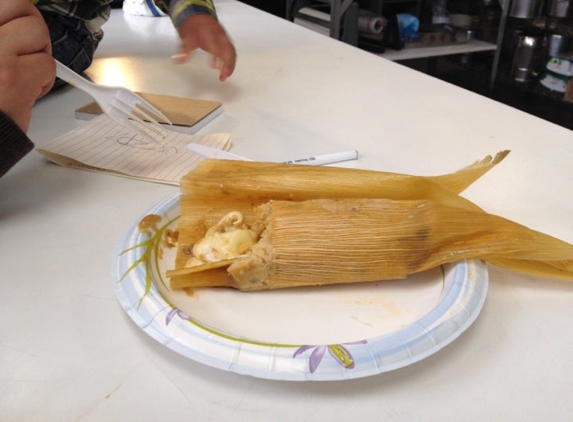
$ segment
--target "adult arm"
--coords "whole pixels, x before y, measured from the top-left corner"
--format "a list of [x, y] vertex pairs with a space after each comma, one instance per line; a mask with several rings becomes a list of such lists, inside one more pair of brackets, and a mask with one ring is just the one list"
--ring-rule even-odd
[[17, 124], [9, 117], [0, 111], [0, 178], [26, 155], [32, 150], [34, 146], [32, 142]]
[[0, 1], [0, 161], [0, 177], [33, 148], [33, 144], [25, 134], [30, 122], [32, 108], [36, 100], [47, 93], [53, 85], [55, 76], [55, 64], [51, 56], [51, 44], [48, 30], [43, 19], [38, 11], [29, 0], [12, 0], [8, 1]]

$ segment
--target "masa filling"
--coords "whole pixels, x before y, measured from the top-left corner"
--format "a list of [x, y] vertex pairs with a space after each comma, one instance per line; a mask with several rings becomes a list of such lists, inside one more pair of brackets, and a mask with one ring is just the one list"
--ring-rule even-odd
[[185, 267], [190, 267], [239, 257], [249, 251], [252, 246], [257, 242], [258, 236], [256, 232], [248, 228], [243, 222], [243, 214], [237, 211], [233, 211], [224, 216], [217, 224], [208, 229], [205, 235], [201, 240], [197, 241], [193, 247], [193, 255], [187, 262]]

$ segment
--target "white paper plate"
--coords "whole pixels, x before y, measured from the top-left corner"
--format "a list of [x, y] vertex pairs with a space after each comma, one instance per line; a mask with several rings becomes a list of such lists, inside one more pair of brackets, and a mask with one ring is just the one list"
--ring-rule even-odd
[[[128, 314], [142, 330], [169, 348], [191, 359], [213, 367], [262, 378], [285, 380], [340, 380], [364, 377], [404, 367], [431, 355], [454, 340], [471, 325], [481, 310], [487, 293], [488, 277], [486, 264], [480, 261], [460, 261], [401, 280], [244, 293], [230, 289], [198, 289], [190, 293], [169, 290], [165, 271], [174, 266], [175, 248], [166, 247], [165, 238], [169, 229], [176, 229], [179, 215], [179, 197], [175, 194], [147, 210], [126, 229], [115, 246], [111, 270], [113, 283], [118, 300]], [[138, 222], [151, 213], [161, 217], [154, 228], [145, 233], [138, 228]]]

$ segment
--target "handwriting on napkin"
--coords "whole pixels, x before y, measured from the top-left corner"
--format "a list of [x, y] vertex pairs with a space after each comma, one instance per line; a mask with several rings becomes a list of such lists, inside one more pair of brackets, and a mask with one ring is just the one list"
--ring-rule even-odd
[[194, 168], [201, 158], [186, 148], [189, 143], [193, 142], [228, 151], [231, 143], [230, 134], [222, 133], [203, 135], [192, 135], [170, 131], [166, 137], [151, 140], [117, 123], [106, 116], [101, 115], [83, 124], [64, 135], [59, 137], [36, 150], [50, 160], [63, 166], [112, 174], [149, 181], [178, 185], [181, 177]]

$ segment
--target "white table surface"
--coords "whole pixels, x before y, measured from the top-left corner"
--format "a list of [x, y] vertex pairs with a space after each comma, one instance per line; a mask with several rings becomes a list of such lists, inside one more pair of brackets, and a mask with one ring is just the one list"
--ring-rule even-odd
[[[573, 335], [573, 284], [521, 275], [490, 266], [490, 289], [479, 319], [455, 342], [425, 360], [399, 370], [357, 380], [324, 383], [269, 381], [210, 368], [178, 355], [147, 336], [128, 317], [116, 300], [109, 271], [113, 246], [126, 226], [149, 206], [178, 191], [176, 187], [63, 168], [50, 163], [34, 151], [0, 180], [0, 273], [2, 293], [0, 312], [0, 421], [146, 421], [165, 420], [222, 421], [338, 421], [357, 420], [428, 421], [573, 421]], [[261, 160], [277, 160], [356, 147], [361, 157], [345, 166], [427, 175], [450, 172], [498, 150], [512, 149], [506, 160], [463, 194], [485, 209], [573, 243], [573, 132], [295, 25], [232, 0], [216, 1], [220, 17], [235, 42], [239, 57], [235, 74], [223, 84], [207, 66], [205, 54], [197, 54], [188, 65], [175, 66], [169, 61], [178, 41], [168, 19], [127, 17], [115, 10], [90, 75], [99, 82], [122, 80], [132, 89], [224, 101], [224, 113], [201, 131], [232, 133], [233, 151]], [[76, 126], [73, 110], [90, 99], [71, 87], [40, 100], [34, 110], [30, 136], [39, 146]]]

